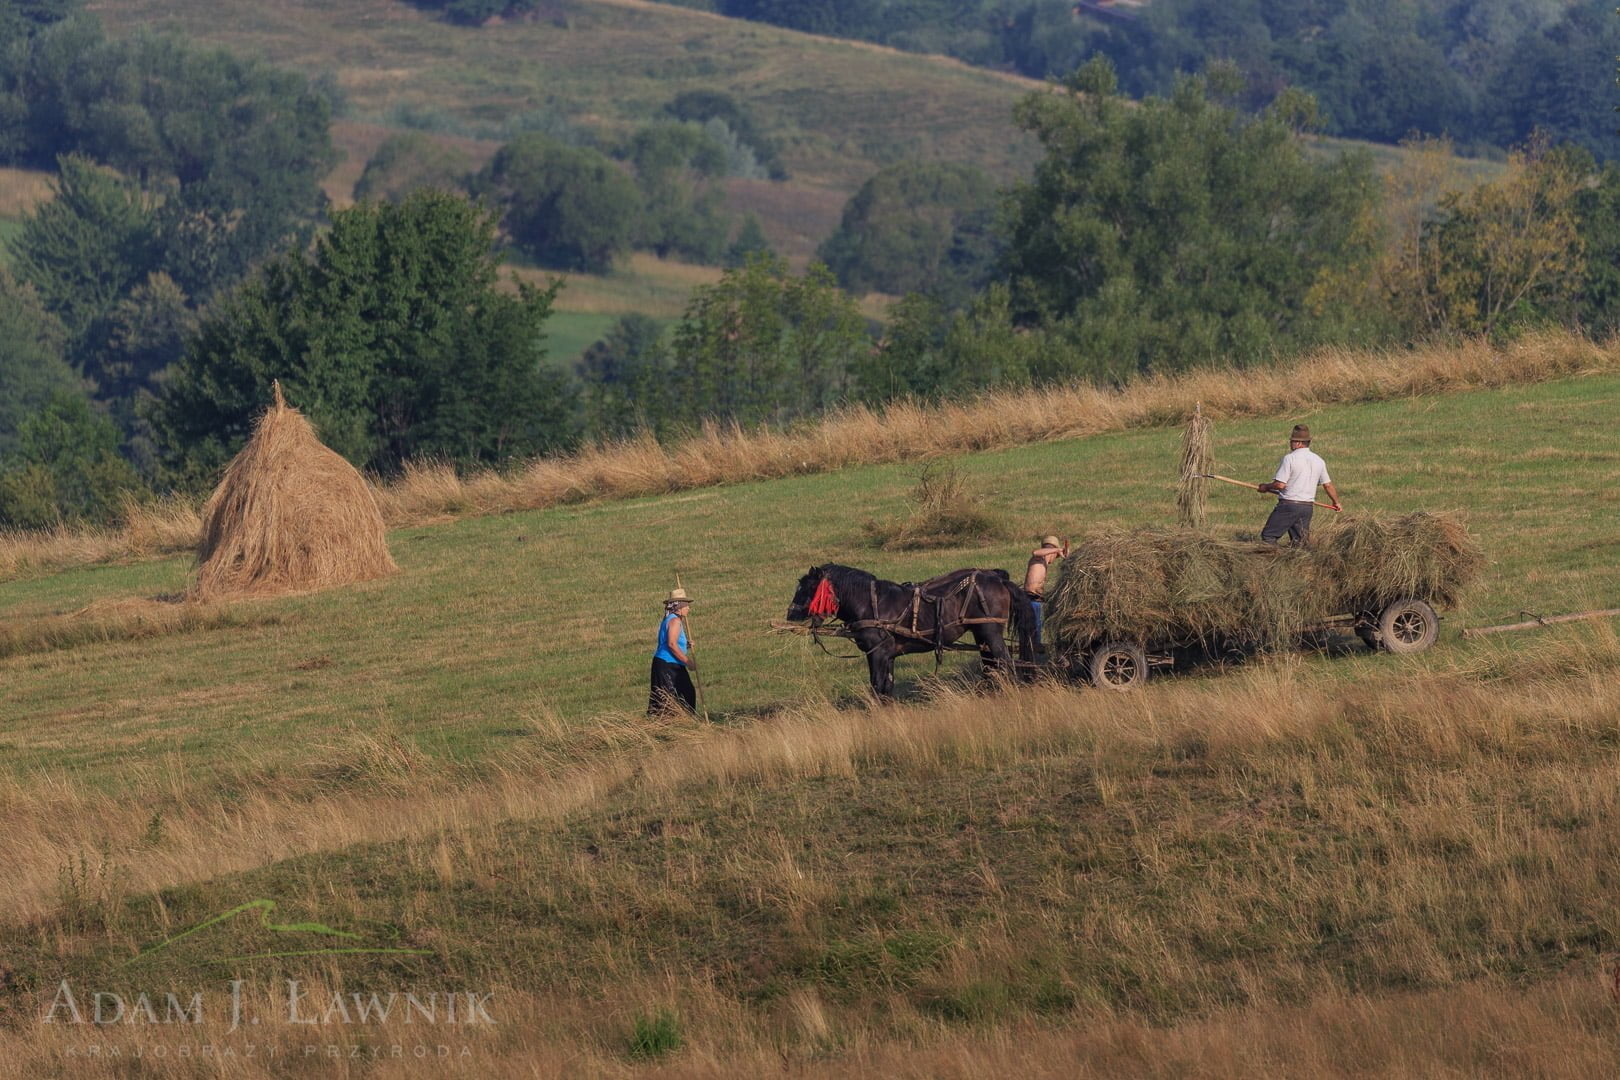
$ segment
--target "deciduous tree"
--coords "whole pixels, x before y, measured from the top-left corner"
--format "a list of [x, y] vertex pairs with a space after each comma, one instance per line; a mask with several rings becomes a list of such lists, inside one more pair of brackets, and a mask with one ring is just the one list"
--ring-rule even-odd
[[1017, 122], [1041, 141], [1046, 151], [1031, 180], [1012, 189], [1005, 269], [1011, 279], [1012, 314], [1021, 325], [1062, 325], [1079, 350], [1075, 373], [1118, 378], [1145, 369], [1172, 370], [1209, 362], [1255, 361], [1344, 333], [1343, 311], [1318, 306], [1317, 282], [1358, 263], [1372, 266], [1372, 240], [1355, 227], [1368, 203], [1378, 196], [1369, 158], [1363, 153], [1342, 154], [1325, 161], [1306, 152], [1300, 132], [1310, 119], [1310, 99], [1287, 94], [1258, 118], [1249, 118], [1212, 100], [1206, 79], [1184, 79], [1172, 98], [1129, 103], [1118, 94], [1112, 68], [1100, 59], [1078, 70], [1061, 88], [1029, 94], [1016, 109]]
[[540, 133], [526, 133], [503, 146], [474, 181], [473, 192], [486, 197], [502, 210], [502, 227], [516, 247], [542, 264], [559, 269], [606, 272], [618, 256], [628, 250], [638, 231], [642, 202], [633, 181], [613, 162], [594, 150], [568, 146]]
[[697, 289], [673, 335], [670, 378], [680, 411], [690, 419], [713, 417], [747, 423], [784, 421], [821, 412], [843, 397], [850, 361], [869, 345], [864, 322], [850, 297], [839, 290], [829, 270], [815, 263], [800, 277], [794, 277], [780, 258], [760, 257], [741, 269], [727, 271], [719, 283]]
[[994, 181], [973, 165], [961, 163], [929, 163], [910, 161], [891, 166], [870, 177], [846, 204], [838, 229], [823, 243], [818, 253], [845, 288], [857, 293], [875, 291], [893, 294], [923, 292], [941, 296], [956, 305], [983, 284], [994, 257], [989, 246], [969, 243], [963, 233], [983, 226], [995, 211]]

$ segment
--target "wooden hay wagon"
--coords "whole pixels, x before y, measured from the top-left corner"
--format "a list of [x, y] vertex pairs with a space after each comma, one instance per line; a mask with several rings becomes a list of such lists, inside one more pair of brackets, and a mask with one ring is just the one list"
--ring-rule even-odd
[[1438, 609], [1452, 606], [1483, 566], [1483, 557], [1459, 520], [1449, 515], [1420, 513], [1394, 519], [1362, 518], [1323, 529], [1309, 548], [1284, 548], [1227, 540], [1197, 529], [1114, 531], [1086, 539], [1068, 557], [1046, 604], [1046, 643], [1051, 663], [1104, 689], [1127, 690], [1142, 684], [1152, 670], [1177, 663], [1292, 648], [1336, 631], [1351, 631], [1369, 647], [1399, 654], [1420, 652], [1435, 644], [1441, 624]]

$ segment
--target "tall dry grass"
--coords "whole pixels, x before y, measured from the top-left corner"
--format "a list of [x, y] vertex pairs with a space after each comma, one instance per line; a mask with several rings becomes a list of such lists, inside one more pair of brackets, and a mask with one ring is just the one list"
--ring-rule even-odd
[[[1411, 350], [1324, 349], [1279, 366], [1146, 377], [1117, 389], [1080, 385], [991, 392], [973, 399], [936, 405], [902, 401], [882, 409], [851, 406], [809, 425], [781, 430], [709, 423], [691, 437], [666, 447], [647, 435], [558, 457], [542, 458], [503, 473], [485, 471], [463, 476], [449, 465], [418, 461], [376, 491], [385, 519], [393, 527], [419, 525], [462, 516], [539, 509], [571, 502], [631, 497], [1016, 446], [1184, 422], [1199, 404], [1212, 419], [1297, 415], [1324, 406], [1524, 384], [1569, 376], [1620, 371], [1620, 344], [1548, 331], [1499, 347], [1481, 341]], [[196, 510], [181, 503], [131, 507], [123, 531], [0, 535], [0, 579], [86, 563], [184, 550], [197, 542]]]
[[[427, 1027], [399, 1022], [307, 1027], [283, 1023], [230, 1032], [228, 1002], [215, 997], [198, 1025], [117, 1025], [99, 1029], [25, 1022], [0, 1055], [0, 1080], [37, 1080], [44, 1077], [256, 1080], [263, 1077], [396, 1078], [403, 1080], [451, 1075], [508, 1078], [596, 1077], [659, 1080], [749, 1080], [764, 1076], [890, 1080], [972, 1080], [1009, 1074], [1028, 1080], [1133, 1077], [1249, 1080], [1255, 1077], [1537, 1077], [1543, 1080], [1587, 1080], [1620, 1072], [1619, 1010], [1608, 987], [1593, 973], [1581, 973], [1526, 988], [1491, 979], [1429, 992], [1386, 995], [1323, 994], [1303, 1003], [1265, 1003], [1167, 1027], [1107, 1014], [1082, 1016], [1060, 1024], [1006, 1023], [968, 1031], [922, 1020], [908, 1038], [885, 1037], [861, 1024], [835, 1035], [815, 998], [792, 994], [768, 1023], [745, 1013], [719, 992], [684, 989], [680, 1023], [689, 1045], [662, 1061], [638, 1063], [625, 1055], [623, 1033], [646, 1006], [675, 992], [676, 978], [628, 984], [609, 1000], [594, 1001], [506, 986], [485, 987], [496, 1024]], [[261, 985], [248, 984], [244, 994], [244, 1016], [273, 1016], [284, 1005]], [[307, 983], [322, 1002], [329, 986], [369, 995], [371, 987], [346, 985], [336, 967]], [[821, 1041], [821, 1049], [807, 1058], [784, 1055], [783, 1046], [795, 1040]]]
[[[948, 788], [955, 778], [992, 775], [1083, 789], [1094, 825], [1120, 818], [1135, 891], [1111, 894], [1113, 873], [1000, 884], [988, 858], [962, 887], [1005, 899], [1005, 923], [964, 928], [931, 978], [969, 988], [1017, 978], [1019, 957], [1071, 948], [1125, 956], [1164, 986], [1205, 987], [1190, 1018], [1165, 1025], [1152, 997], [1128, 1007], [1085, 998], [1054, 1014], [994, 1014], [978, 1025], [947, 1020], [900, 991], [843, 1001], [804, 985], [777, 999], [748, 1003], [701, 972], [649, 969], [614, 954], [544, 990], [497, 985], [498, 1029], [421, 1032], [394, 1027], [274, 1028], [254, 1035], [285, 1050], [278, 1060], [152, 1060], [143, 1076], [426, 1075], [444, 1062], [371, 1060], [368, 1046], [444, 1042], [471, 1046], [477, 1075], [976, 1077], [1014, 1069], [1033, 1078], [1081, 1075], [1608, 1075], [1620, 1060], [1608, 967], [1587, 961], [1528, 987], [1491, 970], [1490, 957], [1447, 949], [1446, 931], [1534, 952], [1564, 946], [1538, 938], [1577, 910], [1609, 928], [1619, 798], [1611, 751], [1620, 732], [1620, 639], [1601, 629], [1483, 653], [1462, 668], [1422, 670], [1351, 688], [1294, 659], [1263, 664], [1223, 680], [1183, 680], [1126, 699], [1048, 685], [1015, 690], [995, 702], [945, 689], [930, 705], [838, 711], [818, 702], [743, 729], [718, 730], [606, 716], [581, 735], [589, 755], [533, 751], [474, 783], [389, 734], [355, 729], [315, 749], [307, 768], [221, 805], [176, 760], [151, 762], [144, 794], [125, 800], [93, 795], [65, 776], [0, 788], [2, 904], [10, 922], [58, 913], [63, 866], [86, 865], [76, 896], [110, 915], [131, 894], [310, 851], [333, 851], [368, 840], [416, 839], [388, 856], [399, 873], [501, 890], [519, 854], [534, 896], [571, 911], [596, 896], [607, 932], [635, 936], [637, 922], [663, 910], [687, 911], [690, 891], [753, 896], [762, 916], [814, 925], [842, 900], [836, 865], [857, 856], [840, 842], [824, 853], [796, 830], [796, 807], [840, 777], [876, 784], [899, 777]], [[678, 821], [709, 799], [742, 823], [723, 837], [723, 859], [705, 860], [701, 825], [643, 864], [580, 858], [577, 837], [487, 828], [508, 818]], [[15, 1023], [0, 1075], [122, 1075], [121, 1066], [64, 1055], [88, 1040], [82, 1031]], [[654, 1006], [678, 1013], [684, 1047], [659, 1063], [639, 1066], [626, 1052], [626, 1031]], [[181, 1034], [126, 1026], [93, 1033], [103, 1046], [231, 1042], [218, 1021]], [[1345, 844], [1305, 852], [1267, 838], [1292, 822], [1324, 822]], [[315, 875], [321, 909], [340, 922], [366, 910], [354, 886]], [[1391, 972], [1439, 989], [1379, 997], [1346, 989], [1358, 979], [1388, 988]], [[1001, 802], [1009, 844], [1035, 808]], [[532, 719], [538, 743], [569, 734], [543, 714]], [[144, 842], [150, 806], [163, 806], [162, 841]], [[1188, 955], [1177, 935], [1233, 945]], [[1199, 784], [1239, 797], [1199, 803]], [[318, 972], [324, 986], [344, 987], [343, 968]], [[1082, 849], [1090, 840], [1079, 828], [1061, 842]], [[927, 906], [899, 917], [927, 926]], [[420, 890], [392, 899], [413, 911]]]
[[[1580, 758], [1605, 739], [1620, 738], [1620, 641], [1606, 624], [1547, 638], [1534, 648], [1506, 644], [1472, 653], [1460, 669], [1422, 670], [1354, 686], [1294, 655], [1260, 663], [1219, 680], [1168, 681], [1138, 694], [1117, 697], [1055, 683], [1010, 689], [990, 708], [977, 692], [946, 688], [921, 705], [846, 710], [814, 698], [747, 727], [729, 729], [611, 714], [579, 726], [542, 710], [527, 718], [536, 735], [488, 766], [459, 765], [416, 753], [407, 739], [371, 725], [336, 734], [297, 767], [261, 765], [246, 754], [206, 775], [187, 770], [176, 755], [138, 762], [121, 772], [116, 793], [65, 773], [44, 772], [0, 782], [0, 866], [0, 911], [9, 922], [41, 918], [55, 909], [61, 868], [88, 853], [112, 851], [133, 890], [143, 892], [252, 868], [292, 856], [481, 827], [512, 819], [557, 820], [633, 791], [676, 800], [691, 784], [781, 784], [809, 777], [853, 776], [871, 767], [930, 775], [961, 768], [999, 768], [1041, 748], [1084, 749], [1100, 773], [1135, 770], [1156, 754], [1181, 755], [1191, 745], [1205, 758], [1243, 768], [1245, 759], [1281, 751], [1305, 761], [1346, 738], [1346, 717], [1355, 717], [1357, 745], [1414, 769], [1451, 769], [1481, 754], [1498, 770], [1518, 769], [1521, 755]], [[153, 809], [162, 812], [165, 843], [152, 848], [139, 842]]]
[[201, 533], [200, 505], [189, 499], [173, 497], [125, 505], [122, 528], [59, 528], [35, 531], [0, 531], [0, 580], [8, 580], [76, 566], [143, 559], [196, 550]]
[[1217, 370], [1139, 379], [1117, 390], [1083, 385], [989, 392], [972, 400], [933, 405], [902, 401], [880, 410], [855, 405], [804, 427], [780, 430], [707, 424], [694, 437], [667, 447], [648, 436], [532, 463], [501, 478], [485, 473], [463, 480], [447, 467], [423, 464], [388, 486], [382, 495], [385, 514], [393, 524], [413, 524], [447, 514], [535, 509], [590, 498], [622, 498], [840, 469], [849, 466], [920, 460], [945, 454], [998, 449], [1137, 428], [1181, 424], [1200, 404], [1212, 419], [1294, 415], [1324, 406], [1522, 384], [1575, 375], [1620, 371], [1620, 343], [1597, 344], [1577, 335], [1549, 331], [1500, 348], [1483, 342], [1409, 350], [1360, 351], [1343, 348], [1320, 350], [1283, 365], [1243, 370]]

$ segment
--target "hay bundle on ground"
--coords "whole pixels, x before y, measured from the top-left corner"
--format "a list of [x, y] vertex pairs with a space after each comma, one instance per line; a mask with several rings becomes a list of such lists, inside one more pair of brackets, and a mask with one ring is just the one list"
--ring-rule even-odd
[[870, 544], [883, 550], [904, 551], [981, 544], [998, 539], [1002, 531], [1000, 520], [985, 505], [985, 496], [972, 485], [966, 475], [954, 465], [938, 466], [931, 464], [922, 469], [910, 497], [910, 515], [903, 520], [888, 522], [868, 520], [863, 527]]
[[1483, 567], [1483, 556], [1459, 520], [1449, 515], [1421, 512], [1394, 519], [1362, 517], [1319, 529], [1310, 548], [1268, 548], [1189, 529], [1111, 531], [1088, 538], [1071, 551], [1044, 609], [1048, 640], [1060, 651], [1075, 652], [1112, 639], [1160, 646], [1238, 641], [1268, 649], [1289, 646], [1301, 632], [1331, 616], [1378, 610], [1397, 598], [1418, 597], [1440, 605], [1454, 605]]
[[320, 442], [307, 418], [286, 404], [277, 384], [274, 404], [257, 423], [253, 437], [227, 468], [223, 478], [204, 508], [198, 572], [190, 594], [197, 599], [234, 594], [311, 590], [372, 579], [398, 570], [387, 548], [384, 522], [370, 487], [355, 467]]

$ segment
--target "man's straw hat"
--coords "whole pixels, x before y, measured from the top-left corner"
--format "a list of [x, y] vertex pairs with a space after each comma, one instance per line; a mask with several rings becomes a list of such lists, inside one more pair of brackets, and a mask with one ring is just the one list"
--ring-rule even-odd
[[1302, 424], [1294, 426], [1290, 438], [1291, 442], [1309, 443], [1311, 440], [1311, 434], [1308, 426]]
[[665, 605], [676, 604], [690, 604], [692, 601], [684, 589], [678, 585], [670, 592], [665, 601]]
[[1054, 535], [1048, 535], [1042, 539], [1041, 544], [1042, 548], [1052, 548], [1061, 549], [1063, 545], [1060, 539]]

